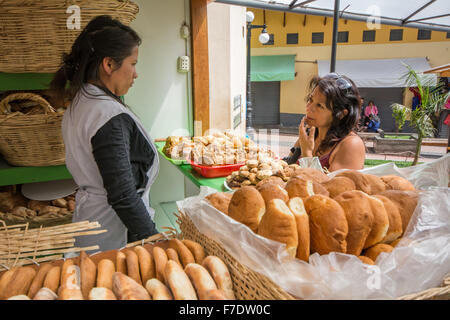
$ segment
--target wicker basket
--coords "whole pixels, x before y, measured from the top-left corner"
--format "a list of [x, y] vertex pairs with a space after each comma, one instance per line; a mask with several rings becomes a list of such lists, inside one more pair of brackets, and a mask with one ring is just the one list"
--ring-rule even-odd
[[[255, 272], [241, 264], [228, 253], [219, 243], [199, 232], [195, 225], [189, 217], [183, 213], [179, 212], [177, 216], [181, 232], [181, 237], [195, 241], [199, 243], [204, 247], [207, 254], [217, 256], [223, 260], [228, 266], [233, 282], [236, 298], [240, 300], [291, 300], [296, 298], [286, 292], [276, 284], [264, 275]], [[400, 300], [429, 300], [440, 299], [450, 300], [450, 275], [444, 279], [442, 286], [437, 288], [432, 288], [418, 293], [396, 298]]]
[[[61, 124], [63, 113], [56, 112], [45, 99], [40, 96], [33, 93], [14, 93], [4, 98], [0, 103], [0, 152], [8, 163], [15, 166], [51, 166], [64, 164], [65, 160], [65, 149], [61, 129]], [[9, 103], [14, 100], [29, 100], [37, 102], [44, 110], [45, 114], [38, 114], [28, 115], [17, 112], [12, 112]]]
[[[107, 14], [127, 25], [134, 20], [139, 10], [138, 6], [133, 2], [126, 0], [69, 0], [65, 1], [57, 0], [36, 1], [22, 0], [2, 0], [0, 8], [0, 72], [19, 73], [24, 72], [47, 73], [54, 73], [60, 66], [63, 53], [69, 52], [74, 41], [87, 23], [96, 16]], [[72, 22], [73, 11], [67, 9], [72, 5], [78, 6], [81, 20], [79, 29], [69, 29], [67, 24]]]

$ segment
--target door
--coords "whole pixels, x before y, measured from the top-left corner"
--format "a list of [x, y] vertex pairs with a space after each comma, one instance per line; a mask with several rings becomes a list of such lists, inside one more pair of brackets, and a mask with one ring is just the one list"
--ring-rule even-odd
[[252, 90], [253, 120], [253, 125], [262, 127], [267, 126], [280, 124], [280, 81], [274, 82], [251, 82]]

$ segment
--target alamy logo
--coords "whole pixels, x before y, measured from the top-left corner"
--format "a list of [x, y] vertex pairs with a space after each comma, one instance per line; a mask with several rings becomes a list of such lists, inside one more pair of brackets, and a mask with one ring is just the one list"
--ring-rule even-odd
[[377, 266], [367, 266], [366, 271], [370, 275], [368, 278], [366, 282], [367, 287], [371, 290], [379, 290], [381, 287], [381, 275], [380, 268]]
[[380, 29], [381, 27], [380, 20], [381, 22], [381, 10], [379, 6], [375, 5], [370, 5], [366, 10], [366, 12], [369, 16], [366, 21], [366, 26], [367, 24], [368, 29], [372, 30], [375, 29]]
[[66, 23], [68, 29], [71, 30], [75, 30], [73, 29], [79, 30], [81, 27], [81, 20], [80, 7], [77, 5], [72, 5], [67, 8], [66, 13], [71, 15], [67, 18]]

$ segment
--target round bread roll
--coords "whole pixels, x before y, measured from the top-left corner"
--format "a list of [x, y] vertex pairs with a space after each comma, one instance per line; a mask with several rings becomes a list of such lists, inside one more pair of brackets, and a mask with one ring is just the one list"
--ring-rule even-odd
[[358, 256], [359, 259], [364, 263], [369, 265], [373, 265], [375, 264], [373, 260], [366, 256]]
[[380, 177], [370, 174], [365, 174], [365, 178], [369, 181], [370, 187], [370, 195], [379, 194], [385, 191], [386, 189], [385, 184]]
[[355, 184], [356, 190], [358, 190], [362, 191], [367, 194], [371, 194], [371, 183], [367, 177], [366, 176], [366, 175], [356, 170], [347, 170], [337, 174], [336, 177], [346, 177], [352, 180]]
[[327, 181], [331, 179], [323, 172], [319, 170], [311, 168], [304, 168], [297, 166], [299, 167], [295, 167], [294, 172], [294, 176], [299, 176], [307, 180], [312, 180], [318, 183], [322, 183]]
[[338, 252], [347, 253], [347, 243], [346, 239], [348, 234], [348, 226], [344, 211], [340, 205], [334, 200], [328, 197], [321, 195], [313, 195], [304, 201], [305, 208], [309, 216], [310, 238], [310, 242], [311, 252], [317, 252], [322, 255], [332, 252]]
[[384, 196], [380, 195], [375, 195], [373, 196], [383, 202], [385, 208], [388, 215], [389, 223], [389, 227], [385, 237], [381, 242], [384, 243], [388, 243], [388, 244], [392, 242], [401, 236], [402, 232], [402, 222], [400, 214], [398, 209], [396, 205], [388, 198]]
[[306, 180], [300, 177], [292, 177], [287, 183], [285, 188], [288, 193], [289, 197], [290, 198], [299, 197], [303, 199], [307, 198], [315, 194], [313, 180]]
[[322, 184], [327, 190], [329, 193], [330, 198], [334, 198], [340, 194], [346, 191], [356, 190], [356, 186], [354, 182], [350, 178], [342, 176], [338, 176], [338, 177], [331, 178], [330, 180], [323, 183]]
[[263, 198], [260, 194], [255, 187], [248, 186], [244, 186], [234, 192], [231, 200], [229, 205], [228, 212], [229, 216], [235, 220], [244, 224], [249, 227], [252, 231], [256, 233], [257, 229], [262, 217], [265, 212], [265, 203]]
[[379, 243], [371, 247], [366, 250], [365, 255], [373, 261], [376, 262], [376, 260], [380, 253], [385, 252], [390, 253], [395, 248], [391, 246], [391, 245]]
[[374, 245], [381, 242], [385, 237], [389, 228], [389, 218], [383, 203], [381, 200], [372, 196], [368, 196], [369, 201], [371, 210], [374, 218], [371, 230], [365, 241], [364, 248], [365, 249]]
[[287, 191], [279, 185], [274, 183], [266, 183], [259, 188], [259, 191], [263, 198], [265, 202], [266, 208], [267, 206], [269, 201], [273, 199], [280, 199], [286, 202], [289, 200], [289, 196]]
[[258, 182], [256, 185], [257, 190], [259, 190], [264, 184], [269, 183], [274, 183], [279, 185], [284, 188], [286, 184], [286, 183], [281, 177], [275, 176], [271, 176]]
[[411, 191], [391, 190], [387, 190], [380, 195], [387, 197], [396, 204], [400, 214], [402, 222], [402, 234], [404, 233], [414, 212], [417, 205], [418, 200], [419, 196], [419, 191]]
[[385, 189], [388, 190], [395, 190], [412, 191], [416, 190], [413, 184], [406, 179], [402, 177], [394, 175], [386, 175], [381, 177], [381, 179], [385, 184]]
[[303, 203], [302, 199], [298, 197], [294, 197], [289, 200], [288, 204], [289, 208], [294, 215], [296, 223], [298, 238], [298, 245], [297, 247], [296, 258], [307, 262], [309, 261], [310, 249], [310, 237], [309, 222], [309, 218]]
[[329, 193], [327, 189], [321, 184], [314, 181], [313, 182], [313, 190], [314, 194], [321, 194], [327, 196], [329, 196]]
[[298, 243], [298, 236], [296, 222], [294, 215], [284, 201], [280, 199], [273, 199], [268, 202], [265, 213], [263, 216], [257, 230], [258, 234], [269, 239], [286, 244], [286, 250], [291, 257], [295, 257], [296, 255]]
[[372, 228], [374, 218], [371, 209], [368, 195], [361, 191], [357, 190], [343, 192], [334, 199], [340, 204], [344, 211], [348, 223], [347, 248], [347, 253], [359, 256], [364, 246], [366, 240]]
[[218, 210], [228, 215], [228, 207], [231, 200], [233, 194], [232, 193], [220, 192], [216, 192], [205, 197], [206, 200], [214, 207]]

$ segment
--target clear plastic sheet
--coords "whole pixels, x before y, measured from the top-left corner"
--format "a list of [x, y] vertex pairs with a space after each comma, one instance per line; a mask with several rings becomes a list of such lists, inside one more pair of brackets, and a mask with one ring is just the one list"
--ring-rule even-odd
[[284, 251], [285, 245], [257, 235], [244, 225], [235, 221], [214, 208], [203, 197], [217, 191], [203, 186], [198, 196], [187, 198], [177, 203], [179, 209], [189, 216], [200, 232], [217, 241], [240, 263], [266, 276], [290, 294], [303, 299], [391, 299], [441, 285], [443, 279], [450, 271], [450, 190], [448, 182], [450, 154], [435, 161], [410, 168], [398, 168], [393, 164], [382, 165], [360, 171], [377, 175], [396, 174], [407, 178], [418, 188], [425, 190], [420, 196], [418, 204], [404, 236], [407, 240], [401, 241], [390, 254], [383, 253], [378, 256], [375, 267], [364, 264], [355, 256], [339, 253], [331, 253], [327, 255], [311, 254], [309, 263], [296, 259], [289, 258]]

